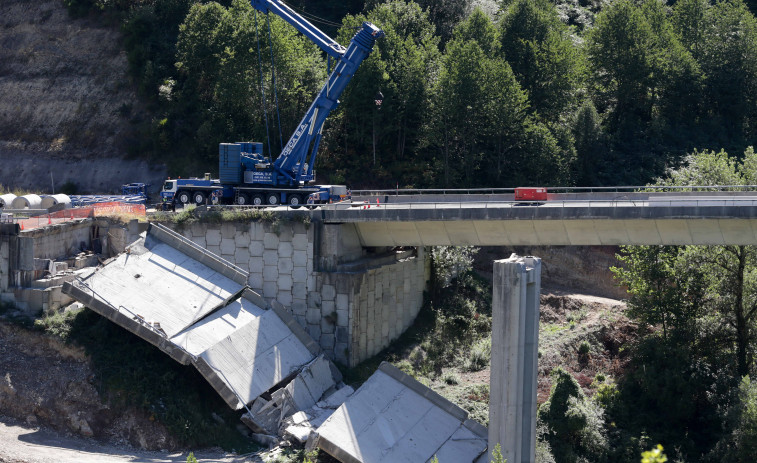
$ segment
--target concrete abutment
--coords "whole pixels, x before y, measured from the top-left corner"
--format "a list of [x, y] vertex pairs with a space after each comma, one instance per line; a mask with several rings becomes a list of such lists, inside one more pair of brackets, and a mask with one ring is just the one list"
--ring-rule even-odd
[[184, 227], [166, 224], [197, 244], [250, 272], [248, 285], [270, 302], [275, 300], [282, 304], [321, 347], [331, 359], [352, 367], [379, 352], [402, 334], [414, 321], [423, 303], [423, 294], [430, 276], [430, 263], [424, 248], [362, 248], [354, 224], [325, 224], [321, 222], [307, 223], [295, 220], [284, 220], [276, 222], [229, 222], [217, 224], [197, 222]]

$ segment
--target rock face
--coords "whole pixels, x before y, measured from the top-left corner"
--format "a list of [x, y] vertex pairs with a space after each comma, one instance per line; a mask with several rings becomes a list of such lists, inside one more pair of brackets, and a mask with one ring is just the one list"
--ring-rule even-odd
[[0, 171], [0, 185], [7, 188], [21, 188], [50, 193], [53, 182], [57, 191], [65, 182], [74, 182], [82, 192], [108, 193], [119, 190], [121, 184], [139, 181], [160, 184], [165, 177], [165, 167], [151, 166], [143, 160], [124, 159], [128, 145], [136, 142], [133, 121], [145, 117], [132, 85], [127, 80], [127, 62], [117, 25], [101, 25], [97, 19], [70, 19], [60, 0], [3, 0], [0, 4]]
[[0, 414], [21, 420], [32, 426], [43, 424], [62, 432], [114, 443], [125, 443], [145, 449], [154, 450], [177, 448], [177, 443], [162, 426], [143, 413], [130, 409], [123, 412], [112, 410], [93, 385], [97, 380], [82, 350], [67, 346], [52, 338], [0, 321], [0, 409]]

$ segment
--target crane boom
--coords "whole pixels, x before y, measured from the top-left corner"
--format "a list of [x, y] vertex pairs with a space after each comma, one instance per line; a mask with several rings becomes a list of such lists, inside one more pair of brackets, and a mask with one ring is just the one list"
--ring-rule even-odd
[[298, 207], [306, 201], [310, 204], [318, 204], [349, 199], [349, 191], [344, 185], [312, 185], [315, 179], [313, 168], [322, 134], [323, 125], [330, 112], [338, 106], [340, 96], [360, 65], [371, 53], [376, 40], [384, 36], [383, 31], [369, 22], [364, 22], [346, 48], [324, 33], [279, 0], [249, 0], [252, 7], [265, 13], [271, 12], [279, 16], [306, 36], [337, 62], [333, 71], [277, 158], [273, 163], [264, 155], [262, 142], [219, 143], [219, 179], [211, 179], [208, 173], [205, 178], [169, 179], [165, 182], [161, 196], [165, 204], [190, 203], [202, 204], [211, 199], [243, 205], [250, 204], [257, 206], [285, 203], [293, 207]]
[[369, 22], [364, 22], [346, 49], [288, 7], [278, 0], [251, 0], [251, 5], [258, 10], [265, 12], [271, 11], [281, 17], [309, 38], [337, 61], [333, 71], [274, 163], [274, 184], [303, 184], [313, 180], [313, 168], [322, 133], [323, 124], [328, 115], [339, 104], [338, 99], [362, 62], [372, 51], [375, 41], [384, 36], [384, 32]]
[[278, 0], [250, 0], [251, 5], [257, 10], [266, 13], [270, 11], [276, 14], [290, 24], [307, 37], [333, 58], [338, 58], [344, 53], [345, 48], [308, 21], [299, 15], [288, 6]]

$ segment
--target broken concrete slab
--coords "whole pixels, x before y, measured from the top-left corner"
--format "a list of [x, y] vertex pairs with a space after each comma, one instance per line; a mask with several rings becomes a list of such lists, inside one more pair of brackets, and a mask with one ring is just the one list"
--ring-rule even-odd
[[487, 447], [487, 431], [485, 427], [467, 418], [467, 413], [385, 361], [374, 374], [341, 406], [321, 425], [308, 441], [308, 448], [318, 447], [344, 463], [393, 463], [430, 461], [436, 454], [440, 461], [473, 462], [485, 452]]
[[250, 406], [250, 411], [242, 417], [243, 422], [256, 432], [262, 431], [270, 434], [278, 433], [283, 424], [285, 419], [299, 411], [306, 410], [314, 406], [319, 400], [323, 399], [326, 392], [335, 389], [336, 382], [332, 374], [333, 364], [321, 354], [304, 367], [284, 386], [271, 393], [270, 401], [260, 397]]
[[[213, 384], [213, 378], [217, 377], [234, 393], [235, 399], [226, 401], [232, 408], [239, 409], [280, 382], [296, 373], [315, 356], [287, 326], [274, 311], [262, 309], [245, 297], [241, 297], [215, 313], [195, 324], [171, 340], [198, 358], [195, 362], [203, 375]], [[227, 392], [223, 397], [230, 397]]]
[[[194, 365], [231, 408], [239, 409], [251, 403], [256, 410], [278, 409], [272, 415], [278, 414], [272, 425], [262, 427], [267, 434], [276, 434], [281, 420], [301, 407], [310, 407], [341, 378], [333, 364], [318, 355], [321, 349], [297, 323], [289, 312], [279, 303], [269, 307], [264, 298], [247, 287], [247, 273], [172, 231], [158, 225], [151, 225], [145, 236], [130, 246], [126, 252], [107, 262], [95, 271], [64, 286], [64, 291], [90, 308], [160, 348], [178, 361]], [[297, 393], [280, 385], [290, 383], [296, 378]], [[269, 402], [259, 396], [265, 393], [272, 398]]]
[[300, 411], [287, 418], [282, 424], [280, 434], [296, 441], [301, 444], [305, 444], [311, 433], [324, 423], [333, 412], [338, 408], [355, 392], [353, 388], [342, 384], [341, 388], [336, 390], [326, 396], [313, 407], [305, 411]]
[[[100, 268], [94, 274], [80, 280], [78, 286], [106, 304], [117, 309], [123, 315], [148, 324], [159, 323], [160, 329], [169, 337], [176, 335], [216, 309], [242, 290], [247, 274], [233, 264], [221, 261], [207, 251], [196, 249], [193, 244], [183, 243], [182, 240], [192, 242], [152, 224], [146, 236], [130, 246], [127, 251]], [[187, 253], [176, 248], [177, 242]]]

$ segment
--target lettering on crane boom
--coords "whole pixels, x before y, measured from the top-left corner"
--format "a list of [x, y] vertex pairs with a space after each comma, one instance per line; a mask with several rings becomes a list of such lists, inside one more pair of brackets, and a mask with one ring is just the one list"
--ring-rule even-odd
[[281, 154], [282, 157], [285, 157], [289, 155], [301, 136], [305, 131], [307, 127], [307, 124], [301, 124], [290, 140]]

